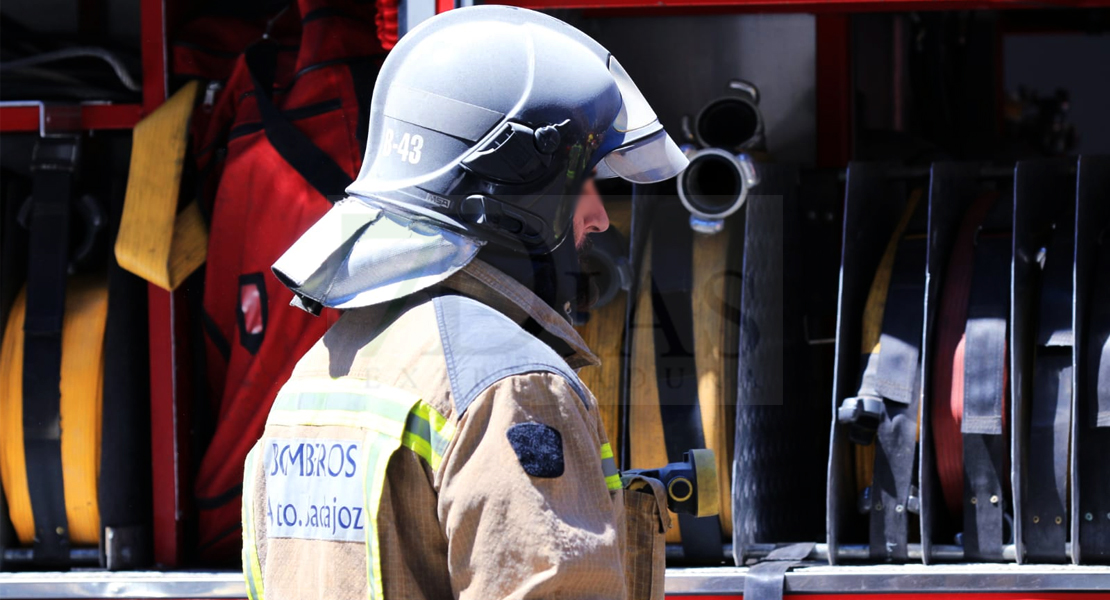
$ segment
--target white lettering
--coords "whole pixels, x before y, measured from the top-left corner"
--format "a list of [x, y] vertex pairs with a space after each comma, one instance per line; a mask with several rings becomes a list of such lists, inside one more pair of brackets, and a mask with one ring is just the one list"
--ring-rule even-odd
[[386, 128], [383, 136], [381, 145], [379, 149], [379, 156], [385, 156], [391, 153], [394, 149], [393, 141], [395, 134], [391, 128]]
[[418, 164], [421, 158], [421, 151], [424, 141], [421, 135], [415, 133], [411, 138], [411, 150], [408, 156], [408, 162], [412, 164]]
[[424, 142], [422, 135], [418, 134], [402, 133], [399, 142], [395, 143], [396, 133], [390, 128], [385, 128], [377, 156], [384, 157], [394, 152], [401, 161], [411, 164], [418, 164], [422, 157], [422, 150]]
[[400, 156], [402, 162], [408, 162], [408, 158], [410, 142], [410, 134], [405, 132], [402, 136], [397, 148], [397, 152]]

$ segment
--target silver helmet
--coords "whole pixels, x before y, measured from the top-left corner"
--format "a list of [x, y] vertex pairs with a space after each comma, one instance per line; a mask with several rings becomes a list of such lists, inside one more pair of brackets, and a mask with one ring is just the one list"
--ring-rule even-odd
[[[535, 257], [555, 253], [569, 237], [573, 246], [572, 219], [584, 179], [596, 170], [598, 177], [618, 176], [639, 184], [674, 178], [688, 163], [619, 62], [602, 46], [568, 24], [538, 12], [510, 7], [487, 5], [449, 11], [428, 20], [403, 37], [384, 62], [373, 93], [365, 158], [357, 179], [346, 190], [350, 198], [328, 215], [347, 219], [345, 227], [322, 218], [312, 245], [297, 242], [275, 266], [275, 273], [300, 296], [326, 306], [353, 307], [379, 302], [397, 296], [399, 281], [409, 293], [443, 279], [472, 259], [481, 245], [495, 246], [506, 252]], [[368, 273], [383, 257], [383, 252], [357, 255], [360, 248], [382, 248], [384, 243], [361, 243], [353, 239], [395, 234], [409, 222], [422, 234], [405, 234], [406, 257], [398, 264], [395, 246], [384, 253], [395, 263]], [[320, 241], [335, 238], [330, 248], [320, 248]], [[350, 212], [363, 214], [352, 226]], [[373, 293], [384, 286], [393, 289], [388, 294]], [[334, 286], [336, 276], [347, 280]]]

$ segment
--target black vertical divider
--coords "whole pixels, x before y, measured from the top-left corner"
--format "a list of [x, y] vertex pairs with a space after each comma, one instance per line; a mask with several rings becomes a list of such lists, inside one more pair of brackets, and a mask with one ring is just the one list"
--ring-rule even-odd
[[1075, 288], [1073, 319], [1075, 342], [1073, 349], [1073, 403], [1071, 467], [1071, 534], [1073, 563], [1110, 563], [1110, 540], [1106, 540], [1106, 520], [1110, 520], [1110, 511], [1094, 509], [1109, 505], [1104, 496], [1110, 482], [1096, 480], [1098, 473], [1084, 473], [1084, 467], [1110, 458], [1097, 454], [1110, 446], [1110, 428], [1095, 428], [1092, 407], [1097, 391], [1091, 384], [1093, 375], [1097, 376], [1098, 356], [1092, 356], [1091, 336], [1095, 334], [1091, 321], [1091, 314], [1095, 279], [1110, 276], [1097, 269], [1106, 267], [1098, 262], [1100, 245], [1110, 243], [1110, 156], [1080, 157], [1077, 162]]
[[[0, 340], [6, 329], [10, 310], [26, 278], [27, 260], [26, 252], [27, 232], [18, 222], [18, 214], [23, 203], [31, 194], [31, 185], [27, 177], [7, 168], [7, 164], [0, 164], [0, 251]], [[3, 554], [7, 547], [18, 547], [19, 543], [10, 520], [4, 493], [0, 489], [0, 571], [6, 570]], [[24, 154], [29, 159], [34, 139], [31, 135], [13, 139], [12, 134], [6, 134], [9, 146], [5, 146], [6, 158], [11, 154]], [[14, 153], [11, 146], [20, 143], [27, 147], [20, 153]]]
[[858, 388], [861, 358], [862, 316], [871, 283], [886, 246], [908, 198], [906, 179], [888, 177], [890, 165], [882, 163], [851, 163], [848, 169], [844, 210], [843, 237], [836, 337], [836, 354], [834, 372], [827, 499], [826, 530], [830, 564], [838, 564], [838, 548], [844, 543], [866, 543], [868, 538], [868, 518], [857, 511], [857, 498], [852, 466], [852, 448], [846, 432], [836, 421], [836, 413], [841, 400], [856, 393]]
[[1072, 206], [1075, 196], [1074, 159], [1038, 159], [1019, 162], [1015, 168], [1012, 292], [1011, 310], [1010, 357], [1011, 396], [1012, 402], [1011, 482], [1014, 501], [1014, 532], [1016, 556], [1018, 564], [1026, 563], [1023, 517], [1026, 513], [1023, 493], [1030, 486], [1039, 484], [1030, 480], [1028, 468], [1028, 441], [1032, 395], [1034, 356], [1038, 327], [1038, 313], [1041, 284], [1041, 268], [1038, 257], [1050, 237], [1052, 223]]
[[[743, 564], [750, 545], [765, 537], [770, 529], [776, 529], [789, 511], [776, 511], [769, 498], [781, 484], [801, 479], [789, 479], [787, 474], [774, 472], [777, 455], [786, 448], [777, 444], [786, 438], [780, 434], [790, 423], [781, 422], [785, 391], [783, 342], [787, 298], [783, 290], [785, 281], [785, 221], [796, 211], [798, 170], [778, 165], [761, 165], [758, 192], [747, 198], [743, 254], [739, 349], [737, 358], [738, 384], [736, 425], [732, 483], [733, 547], [736, 564]], [[797, 502], [800, 498], [792, 494], [782, 500]]]
[[929, 241], [926, 269], [925, 326], [923, 330], [921, 377], [923, 393], [920, 416], [919, 488], [921, 496], [920, 516], [923, 563], [930, 564], [935, 561], [932, 548], [943, 506], [939, 480], [937, 474], [931, 422], [932, 392], [931, 379], [935, 320], [946, 269], [962, 214], [979, 193], [980, 165], [973, 163], [958, 163], [942, 162], [933, 164], [931, 169], [928, 204], [928, 233]]
[[818, 541], [823, 527], [828, 418], [825, 408], [826, 394], [814, 394], [820, 376], [810, 372], [810, 351], [804, 329], [805, 308], [802, 241], [802, 222], [798, 167], [768, 164], [759, 166], [761, 183], [747, 199], [743, 256], [736, 430], [733, 469], [733, 549], [737, 565], [749, 557], [751, 545]]

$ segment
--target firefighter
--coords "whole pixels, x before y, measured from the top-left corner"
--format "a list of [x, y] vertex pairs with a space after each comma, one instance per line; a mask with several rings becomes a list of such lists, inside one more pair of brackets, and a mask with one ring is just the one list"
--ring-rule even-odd
[[300, 361], [271, 408], [264, 435], [247, 458], [244, 488], [244, 566], [250, 597], [351, 599], [662, 598], [663, 534], [669, 526], [663, 485], [648, 479], [624, 489], [594, 399], [575, 371], [599, 362], [568, 322], [583, 296], [578, 251], [589, 233], [605, 230], [609, 222], [590, 175], [647, 183], [672, 178], [688, 164], [626, 72], [609, 52], [578, 30], [543, 14], [509, 7], [481, 6], [454, 10], [430, 19], [406, 35], [384, 62], [373, 94], [366, 154], [360, 174], [342, 199], [280, 258], [273, 271], [296, 295], [295, 303], [314, 314], [326, 306], [343, 310], [341, 318]]

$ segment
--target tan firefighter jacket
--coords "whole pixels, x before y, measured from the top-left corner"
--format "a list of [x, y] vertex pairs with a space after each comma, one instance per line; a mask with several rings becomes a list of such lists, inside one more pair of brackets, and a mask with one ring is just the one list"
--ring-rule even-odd
[[[661, 485], [653, 481], [648, 493], [623, 490], [595, 399], [574, 371], [599, 362], [568, 323], [524, 286], [477, 259], [432, 292], [413, 294], [390, 304], [348, 311], [301, 360], [273, 404], [264, 434], [247, 458], [244, 491], [244, 569], [251, 599], [406, 600], [595, 599], [661, 599], [663, 595], [663, 534], [670, 524]], [[548, 344], [520, 327], [529, 317], [541, 326]]]

